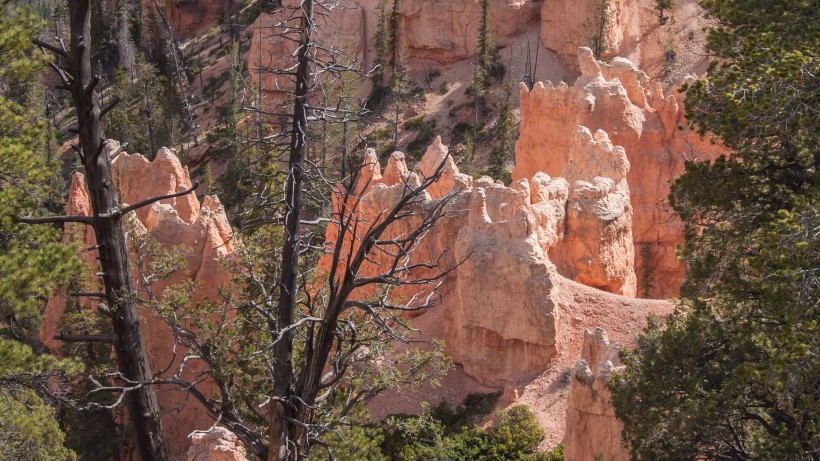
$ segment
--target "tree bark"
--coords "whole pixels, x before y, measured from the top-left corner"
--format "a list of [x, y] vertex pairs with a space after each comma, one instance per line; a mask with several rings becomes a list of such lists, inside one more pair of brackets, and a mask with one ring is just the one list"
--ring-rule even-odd
[[[121, 375], [131, 383], [144, 383], [152, 380], [142, 336], [136, 301], [136, 294], [132, 287], [125, 236], [122, 230], [122, 219], [111, 173], [111, 161], [105, 150], [100, 108], [94, 88], [96, 79], [92, 78], [90, 54], [90, 0], [69, 0], [69, 9], [71, 32], [68, 60], [68, 74], [71, 78], [69, 86], [77, 113], [81, 149], [89, 196], [93, 211], [92, 223], [99, 248], [99, 256], [107, 300], [111, 311], [113, 328], [117, 338], [115, 349]], [[170, 457], [161, 426], [158, 402], [150, 386], [138, 386], [127, 393], [126, 400], [130, 420], [133, 425], [139, 454], [143, 461], [165, 461]]]
[[[306, 147], [305, 139], [307, 130], [307, 99], [309, 87], [309, 68], [312, 43], [313, 13], [314, 0], [303, 0], [301, 6], [302, 12], [298, 63], [295, 82], [296, 86], [290, 147], [289, 170], [286, 187], [285, 241], [283, 251], [281, 275], [279, 285], [278, 316], [278, 329], [288, 328], [294, 322], [300, 243], [300, 217], [302, 209], [302, 185]], [[289, 430], [287, 417], [294, 410], [290, 407], [291, 383], [293, 377], [292, 356], [293, 330], [289, 330], [274, 349], [274, 385], [273, 394], [275, 399], [270, 414], [269, 442], [268, 461], [284, 461], [289, 458], [295, 460], [298, 456], [298, 450], [289, 450]]]

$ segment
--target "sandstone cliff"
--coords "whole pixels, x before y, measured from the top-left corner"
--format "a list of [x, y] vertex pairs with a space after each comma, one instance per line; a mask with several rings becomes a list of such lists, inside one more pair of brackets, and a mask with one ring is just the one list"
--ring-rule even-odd
[[[433, 68], [467, 59], [475, 55], [478, 45], [478, 33], [481, 17], [481, 5], [479, 0], [450, 0], [442, 1], [423, 0], [399, 2], [397, 20], [399, 46], [404, 50], [404, 58], [413, 69]], [[377, 10], [378, 0], [351, 0], [342, 7], [336, 8], [317, 18], [317, 38], [357, 59], [364, 69], [370, 68], [374, 59], [373, 38], [378, 27]], [[284, 30], [282, 26], [292, 21], [293, 13], [299, 2], [294, 0], [285, 0], [283, 4], [283, 9], [273, 14], [262, 14], [253, 25], [253, 42], [248, 60], [252, 72], [260, 64], [264, 67], [288, 57], [296, 45], [276, 35]], [[510, 45], [512, 38], [526, 31], [528, 27], [538, 21], [540, 7], [539, 2], [531, 0], [504, 0], [490, 2], [490, 19], [489, 28], [500, 46]], [[274, 91], [273, 79], [265, 82], [268, 91]], [[389, 14], [391, 6], [388, 2], [387, 8]]]
[[[673, 82], [690, 72], [703, 73], [708, 62], [702, 50], [703, 29], [707, 24], [704, 12], [698, 5], [696, 0], [678, 0], [672, 9], [664, 11], [665, 20], [661, 20], [653, 0], [608, 0], [607, 5], [607, 25], [604, 35], [604, 56], [611, 57], [619, 56], [628, 59], [646, 71], [655, 78]], [[540, 38], [546, 48], [555, 52], [571, 70], [578, 73], [579, 67], [575, 58], [578, 47], [591, 45], [597, 23], [596, 14], [600, 4], [599, 0], [561, 0], [543, 2], [540, 13]]]
[[[365, 157], [358, 183], [349, 199], [357, 202], [354, 219], [361, 225], [342, 239], [345, 245], [357, 245], [367, 227], [377, 222], [384, 211], [394, 206], [403, 195], [440, 166], [442, 177], [428, 188], [421, 201], [414, 204], [414, 216], [433, 208], [440, 200], [448, 200], [447, 215], [430, 230], [412, 255], [410, 263], [437, 261], [439, 270], [451, 272], [442, 289], [448, 292], [437, 309], [444, 309], [443, 334], [448, 352], [466, 373], [485, 385], [498, 386], [530, 379], [547, 369], [570, 340], [565, 333], [578, 308], [575, 292], [603, 288], [617, 294], [635, 295], [635, 277], [632, 262], [631, 209], [626, 175], [630, 165], [622, 148], [614, 147], [602, 130], [593, 135], [584, 127], [578, 127], [566, 174], [567, 178], [552, 178], [542, 173], [515, 182], [509, 188], [488, 178], [474, 179], [461, 173], [438, 138], [412, 171], [408, 170], [402, 153], [393, 153], [383, 174], [373, 151]], [[608, 316], [629, 316], [663, 306], [603, 293], [609, 297]], [[353, 206], [341, 207], [338, 189], [334, 209], [335, 222], [339, 222]], [[377, 251], [363, 275], [370, 275], [385, 263]], [[327, 228], [326, 243], [336, 242], [342, 229], [333, 223]], [[565, 281], [552, 259], [554, 253], [568, 276], [591, 287]], [[410, 300], [419, 287], [411, 285], [395, 292]], [[386, 238], [405, 232], [404, 223], [386, 231]], [[329, 256], [319, 263], [320, 269], [328, 270]], [[417, 271], [408, 275], [419, 277], [426, 275]]]
[[[675, 245], [682, 241], [682, 224], [672, 216], [665, 202], [669, 192], [669, 180], [683, 171], [684, 161], [694, 155], [704, 158], [713, 158], [724, 151], [721, 147], [713, 144], [687, 128], [681, 95], [675, 92], [664, 94], [660, 86], [626, 59], [616, 58], [609, 64], [596, 61], [588, 48], [581, 48], [578, 53], [581, 75], [572, 86], [561, 83], [557, 85], [537, 83], [531, 91], [521, 86], [521, 115], [520, 136], [516, 145], [516, 163], [513, 173], [513, 180], [532, 177], [537, 171], [553, 175], [567, 174], [564, 169], [572, 170], [573, 134], [578, 125], [606, 132], [612, 144], [622, 147], [631, 167], [626, 175], [632, 209], [632, 235], [634, 250], [622, 254], [633, 258], [637, 279], [638, 296], [659, 298], [676, 296], [683, 272], [674, 254]], [[564, 275], [568, 275], [566, 266], [558, 265]]]
[[230, 2], [226, 0], [181, 0], [162, 2], [156, 2], [152, 0], [142, 0], [142, 28], [147, 29], [144, 33], [158, 37], [163, 37], [167, 34], [164, 23], [157, 9], [162, 7], [162, 12], [172, 29], [176, 37], [183, 38], [202, 33], [219, 22], [226, 14]]

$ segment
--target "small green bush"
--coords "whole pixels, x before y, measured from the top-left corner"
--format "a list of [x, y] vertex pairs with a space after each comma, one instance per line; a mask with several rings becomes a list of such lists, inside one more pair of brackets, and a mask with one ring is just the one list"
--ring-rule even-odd
[[376, 150], [379, 157], [383, 159], [391, 154], [398, 149], [394, 142], [390, 142], [383, 145], [379, 146]]
[[493, 460], [523, 460], [536, 454], [538, 446], [547, 436], [538, 424], [532, 411], [526, 405], [516, 405], [502, 412], [489, 431], [492, 441]]
[[562, 446], [549, 453], [538, 453], [537, 448], [546, 435], [537, 423], [534, 415], [528, 407], [521, 405], [512, 407], [499, 414], [494, 425], [486, 432], [475, 425], [481, 418], [492, 411], [500, 394], [470, 394], [461, 405], [454, 409], [444, 401], [423, 415], [393, 415], [380, 423], [383, 429], [382, 452], [387, 459], [398, 461], [414, 461], [419, 460], [438, 461], [563, 461]]
[[446, 94], [450, 91], [450, 87], [448, 82], [444, 81], [440, 85], [438, 89], [438, 93], [442, 95]]
[[408, 130], [416, 130], [423, 129], [426, 122], [425, 121], [423, 116], [416, 116], [405, 121], [403, 127]]
[[368, 141], [372, 142], [376, 142], [381, 141], [387, 139], [392, 135], [392, 131], [388, 128], [382, 128], [376, 129], [369, 133], [367, 136]]
[[544, 454], [544, 457], [540, 461], [564, 461], [564, 449], [563, 444], [559, 444], [552, 450]]

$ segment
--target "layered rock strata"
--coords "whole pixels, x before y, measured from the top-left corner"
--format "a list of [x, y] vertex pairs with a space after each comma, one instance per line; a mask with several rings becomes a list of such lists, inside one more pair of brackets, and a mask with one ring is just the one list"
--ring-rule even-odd
[[[481, 20], [481, 3], [476, 0], [452, 0], [442, 1], [423, 0], [399, 2], [397, 14], [397, 28], [398, 42], [408, 66], [414, 69], [434, 68], [470, 58], [475, 55], [478, 45], [478, 33]], [[316, 38], [351, 58], [355, 58], [363, 69], [370, 69], [375, 58], [374, 37], [378, 27], [377, 0], [353, 0], [326, 12], [316, 18]], [[252, 24], [253, 34], [251, 52], [248, 58], [248, 67], [254, 75], [257, 68], [282, 68], [290, 66], [296, 43], [279, 35], [285, 30], [296, 25], [298, 1], [285, 0], [282, 9], [273, 14], [263, 14]], [[503, 0], [490, 2], [489, 29], [499, 44], [505, 46], [538, 20], [540, 7], [535, 0]], [[275, 75], [262, 76], [261, 84], [266, 91], [274, 92], [283, 84]], [[387, 14], [391, 14], [389, 3]]]

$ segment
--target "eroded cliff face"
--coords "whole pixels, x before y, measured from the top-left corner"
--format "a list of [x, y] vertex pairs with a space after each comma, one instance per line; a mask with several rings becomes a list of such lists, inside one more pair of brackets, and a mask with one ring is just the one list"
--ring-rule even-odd
[[[618, 56], [628, 59], [656, 78], [678, 78], [690, 72], [703, 73], [707, 64], [706, 56], [702, 52], [703, 28], [708, 24], [704, 13], [695, 0], [678, 0], [673, 8], [665, 11], [662, 20], [653, 0], [608, 0], [607, 5], [607, 25], [603, 34], [604, 56], [611, 57]], [[577, 49], [582, 46], [591, 46], [597, 25], [596, 15], [600, 7], [600, 0], [559, 0], [543, 2], [540, 13], [540, 39], [546, 48], [555, 52], [568, 68], [577, 74], [579, 67], [575, 58]]]
[[[478, 32], [481, 19], [481, 5], [479, 0], [422, 0], [399, 2], [397, 14], [398, 41], [407, 65], [414, 70], [433, 69], [475, 56], [478, 45]], [[373, 47], [374, 37], [378, 27], [377, 10], [378, 0], [351, 0], [342, 7], [333, 9], [316, 18], [316, 38], [358, 62], [361, 69], [369, 69], [374, 61], [375, 51]], [[253, 34], [251, 49], [248, 59], [248, 67], [254, 75], [258, 68], [282, 68], [284, 60], [290, 60], [297, 44], [278, 35], [284, 30], [283, 26], [297, 24], [294, 12], [300, 2], [293, 0], [285, 0], [283, 9], [273, 14], [263, 14], [252, 24]], [[529, 0], [504, 0], [490, 2], [490, 18], [489, 27], [498, 45], [505, 46], [539, 20], [540, 2]], [[261, 82], [266, 91], [275, 92], [280, 79], [272, 75], [262, 75]], [[391, 6], [388, 1], [387, 10], [389, 16]]]
[[577, 361], [571, 372], [567, 415], [566, 432], [564, 438], [564, 454], [566, 460], [589, 461], [600, 459], [611, 461], [630, 461], [630, 455], [621, 438], [623, 423], [616, 418], [611, 402], [611, 394], [607, 386], [607, 381], [610, 375], [622, 367], [618, 358], [619, 344], [609, 340], [603, 327], [584, 331], [582, 358]]
[[[669, 180], [683, 172], [684, 162], [695, 153], [702, 159], [715, 157], [725, 151], [687, 128], [681, 95], [675, 91], [664, 93], [660, 86], [626, 59], [616, 58], [609, 64], [596, 61], [587, 47], [577, 51], [581, 75], [572, 86], [561, 83], [557, 85], [537, 83], [531, 91], [522, 85], [520, 94], [521, 108], [520, 136], [516, 145], [516, 162], [512, 179], [528, 178], [537, 172], [545, 172], [550, 175], [567, 175], [566, 168], [572, 169], [573, 133], [579, 125], [606, 132], [611, 143], [622, 148], [631, 167], [626, 175], [632, 209], [632, 234], [634, 250], [622, 252], [623, 257], [633, 257], [637, 281], [637, 295], [644, 297], [662, 298], [677, 296], [683, 270], [674, 253], [675, 245], [682, 241], [683, 226], [671, 213], [665, 201], [669, 193]], [[563, 274], [572, 277], [567, 265], [558, 265]]]
[[[234, 251], [232, 231], [222, 206], [216, 196], [206, 196], [201, 204], [194, 194], [160, 201], [137, 211], [124, 230], [137, 235], [136, 240], [147, 234], [167, 250], [181, 247], [186, 266], [169, 278], [155, 282], [152, 289], [160, 299], [165, 289], [183, 281], [195, 282], [194, 300], [218, 299], [218, 289], [232, 277], [222, 262]], [[138, 154], [119, 153], [112, 161], [112, 174], [117, 184], [121, 204], [132, 204], [151, 197], [176, 193], [191, 188], [191, 183], [187, 169], [182, 166], [174, 153], [164, 148], [158, 152], [153, 162]], [[184, 455], [187, 437], [193, 430], [209, 428], [212, 423], [206, 411], [183, 391], [165, 389], [158, 394], [163, 421], [163, 427], [172, 455]], [[174, 350], [175, 339], [166, 322], [152, 313], [149, 309], [144, 309], [141, 316], [143, 334], [152, 372], [176, 370], [183, 353], [179, 346]], [[60, 329], [61, 320], [66, 307], [66, 296], [58, 296], [49, 300], [44, 315], [41, 336], [52, 351], [58, 351], [62, 343], [53, 339]], [[67, 208], [69, 214], [91, 215], [91, 209], [85, 189], [84, 175], [75, 172], [72, 179]], [[70, 225], [63, 236], [65, 241], [79, 243], [82, 248], [93, 247], [96, 243], [93, 231], [88, 226]], [[89, 274], [84, 282], [90, 289], [82, 291], [99, 291], [100, 281], [92, 275], [97, 268], [94, 251], [82, 251], [80, 256], [90, 266]], [[195, 360], [183, 366], [183, 379], [191, 379], [201, 369]], [[107, 147], [110, 155], [118, 150], [118, 144], [112, 143]], [[96, 303], [85, 301], [85, 308], [96, 309]], [[132, 268], [132, 277], [139, 277]], [[136, 256], [132, 253], [131, 260], [136, 262]]]
[[[407, 45], [408, 57], [434, 61], [439, 64], [447, 64], [475, 56], [478, 45], [478, 34], [481, 18], [481, 2], [477, 0], [456, 0], [434, 1], [417, 1], [401, 2], [399, 10], [399, 27], [400, 43]], [[509, 44], [511, 38], [520, 34], [539, 17], [539, 2], [530, 0], [502, 0], [490, 2], [489, 28], [499, 45], [504, 46]]]
[[142, 0], [142, 28], [147, 29], [143, 33], [157, 37], [164, 37], [167, 33], [166, 26], [158, 9], [159, 7], [176, 37], [185, 38], [204, 32], [224, 18], [231, 0], [180, 0], [161, 2], [156, 2], [152, 0]]
[[[649, 305], [629, 297], [635, 293], [629, 190], [626, 176], [630, 166], [623, 149], [612, 145], [605, 131], [591, 132], [581, 125], [576, 131], [564, 178], [554, 178], [539, 172], [529, 179], [520, 179], [507, 187], [488, 178], [474, 179], [460, 172], [446, 149], [437, 138], [413, 171], [408, 170], [402, 153], [393, 153], [383, 174], [374, 152], [366, 154], [358, 182], [344, 208], [340, 206], [344, 190], [338, 188], [334, 215], [337, 221], [355, 207], [356, 228], [347, 227], [347, 235], [339, 239], [340, 227], [331, 223], [326, 234], [326, 244], [358, 245], [366, 231], [411, 190], [438, 170], [442, 177], [427, 188], [421, 199], [412, 205], [412, 221], [446, 200], [446, 213], [423, 238], [410, 257], [409, 264], [434, 261], [438, 271], [450, 272], [441, 291], [448, 292], [437, 309], [444, 309], [444, 337], [448, 354], [481, 384], [497, 387], [526, 380], [544, 371], [569, 342], [565, 334], [581, 301], [573, 292], [609, 290], [600, 294], [611, 302], [607, 315], [632, 315]], [[377, 251], [372, 258], [372, 265], [364, 268], [363, 275], [371, 276], [385, 267], [384, 255]], [[385, 240], [404, 234], [413, 222], [403, 221], [385, 231]], [[394, 291], [395, 296], [408, 300], [420, 290], [412, 284]], [[557, 260], [568, 275], [582, 284], [574, 284], [558, 273]], [[429, 276], [427, 267], [407, 274], [409, 278]], [[320, 269], [329, 270], [331, 257], [326, 255], [319, 263]]]

